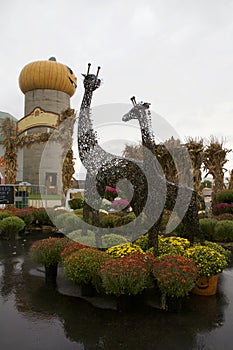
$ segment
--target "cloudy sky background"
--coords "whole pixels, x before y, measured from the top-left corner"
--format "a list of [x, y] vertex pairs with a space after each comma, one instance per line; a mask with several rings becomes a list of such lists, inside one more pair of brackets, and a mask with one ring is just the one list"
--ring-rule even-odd
[[[18, 86], [18, 77], [23, 67], [31, 61], [47, 59], [54, 55], [58, 61], [71, 67], [78, 78], [78, 88], [71, 100], [72, 107], [79, 111], [83, 91], [81, 73], [86, 71], [87, 63], [91, 61], [94, 72], [99, 64], [101, 68], [100, 76], [103, 80], [103, 85], [94, 93], [93, 105], [97, 106], [109, 104], [127, 104], [131, 95], [136, 95], [139, 100], [149, 101], [153, 111], [163, 118], [177, 133], [183, 141], [188, 137], [204, 137], [207, 141], [212, 135], [223, 141], [226, 148], [233, 148], [232, 118], [233, 110], [233, 0], [143, 0], [120, 0], [116, 1], [106, 0], [49, 0], [9, 0], [1, 3], [0, 40], [1, 45], [0, 88], [0, 110], [10, 113], [19, 120], [24, 114], [24, 97]], [[228, 156], [227, 169], [233, 168], [232, 151]], [[137, 141], [138, 136], [129, 137], [132, 127], [124, 138]], [[118, 139], [116, 133], [113, 139]], [[107, 143], [112, 145], [108, 138]], [[107, 135], [111, 134], [108, 129]]]

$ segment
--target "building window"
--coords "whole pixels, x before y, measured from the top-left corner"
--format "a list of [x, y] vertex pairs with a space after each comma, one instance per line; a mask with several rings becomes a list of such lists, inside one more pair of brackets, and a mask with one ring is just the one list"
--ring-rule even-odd
[[46, 185], [49, 187], [53, 187], [57, 186], [57, 173], [46, 173]]

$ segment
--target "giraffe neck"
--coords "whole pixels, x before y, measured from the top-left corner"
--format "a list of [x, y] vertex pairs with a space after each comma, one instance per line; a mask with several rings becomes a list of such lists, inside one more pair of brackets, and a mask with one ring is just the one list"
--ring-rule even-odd
[[156, 145], [154, 135], [152, 128], [152, 122], [151, 124], [150, 114], [144, 113], [142, 114], [144, 115], [140, 115], [138, 119], [140, 127], [142, 139], [143, 153], [143, 160], [144, 168], [149, 172], [148, 174], [152, 172], [155, 176], [156, 173], [156, 181], [158, 181], [158, 175], [161, 182], [163, 174], [163, 173], [161, 168], [157, 160], [156, 151]]
[[93, 93], [93, 91], [85, 90], [84, 96], [81, 105], [78, 122], [78, 142], [79, 156], [82, 163], [85, 159], [85, 158], [90, 151], [98, 143], [96, 135], [93, 129], [91, 118], [90, 119], [91, 109], [90, 109]]
[[152, 129], [151, 121], [150, 121], [149, 117], [146, 113], [142, 115], [140, 115], [140, 117], [138, 119], [140, 126], [142, 141], [142, 145], [148, 149], [154, 154], [155, 154], [156, 144], [155, 145], [154, 135]]

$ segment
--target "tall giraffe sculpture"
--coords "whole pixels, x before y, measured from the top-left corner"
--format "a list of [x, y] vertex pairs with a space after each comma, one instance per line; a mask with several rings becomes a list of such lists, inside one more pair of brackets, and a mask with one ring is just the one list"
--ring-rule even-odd
[[[83, 218], [85, 222], [90, 222], [90, 218], [92, 221], [92, 225], [98, 228], [99, 226], [99, 211], [106, 186], [110, 185], [115, 186], [121, 179], [127, 179], [132, 185], [132, 193], [131, 205], [137, 217], [140, 214], [142, 205], [144, 204], [142, 192], [144, 192], [145, 178], [142, 167], [134, 161], [111, 154], [105, 151], [98, 143], [97, 135], [93, 128], [91, 117], [91, 104], [93, 93], [100, 86], [101, 81], [98, 77], [100, 67], [98, 67], [97, 74], [90, 74], [90, 68], [91, 64], [88, 64], [88, 69], [86, 74], [83, 74], [84, 78], [84, 94], [80, 109], [78, 121], [78, 146], [80, 159], [87, 171], [84, 196], [84, 214]], [[100, 230], [96, 230], [101, 234]]]
[[[197, 236], [203, 244], [204, 240], [204, 237], [199, 224], [197, 199], [204, 205], [203, 198], [195, 191], [191, 188], [183, 185], [178, 185], [168, 181], [161, 174], [159, 166], [156, 168], [152, 168], [151, 171], [157, 172], [157, 175], [155, 185], [152, 189], [152, 193], [148, 194], [152, 196], [152, 202], [156, 203], [158, 194], [158, 188], [166, 188], [166, 196], [164, 208], [170, 210], [178, 209], [178, 215], [184, 216], [182, 221], [189, 233], [189, 239], [193, 244], [195, 236]], [[126, 122], [133, 119], [137, 119], [140, 126], [143, 149], [143, 160], [145, 168], [151, 168], [151, 160], [148, 156], [148, 150], [155, 156], [156, 145], [155, 142], [151, 124], [150, 104], [142, 102], [136, 103], [135, 97], [132, 97], [131, 100], [133, 104], [133, 108], [123, 116], [122, 120]], [[162, 216], [162, 214], [151, 228], [149, 234], [150, 239], [154, 244], [156, 251], [158, 243], [157, 237], [158, 233], [158, 226]], [[186, 204], [180, 208], [176, 206], [176, 202], [179, 192], [181, 193], [183, 201]]]

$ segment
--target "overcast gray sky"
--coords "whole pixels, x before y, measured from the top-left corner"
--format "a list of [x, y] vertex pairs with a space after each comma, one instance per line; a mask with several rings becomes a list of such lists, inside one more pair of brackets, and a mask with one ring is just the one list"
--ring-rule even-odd
[[[79, 109], [83, 91], [81, 73], [86, 71], [87, 62], [92, 62], [94, 70], [99, 64], [102, 68], [100, 76], [103, 80], [103, 85], [95, 94], [93, 104], [98, 105], [116, 103], [128, 103], [131, 96], [136, 95], [138, 99], [151, 102], [151, 109], [167, 120], [182, 138], [190, 136], [209, 138], [212, 134], [220, 140], [225, 139], [225, 148], [233, 148], [232, 120], [233, 108], [233, 0], [124, 0], [90, 0], [86, 1], [76, 0], [8, 0], [1, 2], [0, 23], [1, 36], [0, 45], [1, 64], [0, 69], [0, 110], [10, 113], [19, 119], [23, 116], [24, 106], [24, 97], [18, 86], [18, 77], [23, 67], [31, 61], [47, 59], [54, 55], [58, 61], [71, 67], [78, 78], [78, 88], [71, 102], [73, 108]], [[233, 158], [231, 153], [227, 167], [233, 169]]]

